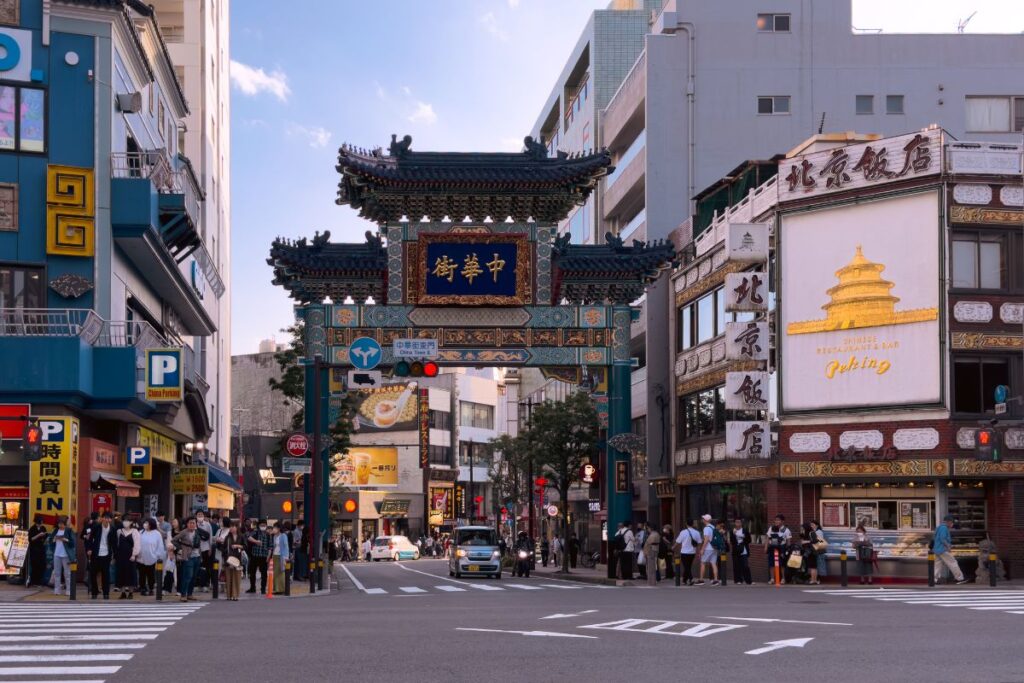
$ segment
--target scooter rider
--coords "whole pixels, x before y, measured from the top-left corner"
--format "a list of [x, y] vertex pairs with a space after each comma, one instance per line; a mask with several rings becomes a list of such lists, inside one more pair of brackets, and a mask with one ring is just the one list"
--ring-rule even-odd
[[[515, 563], [514, 568], [513, 575], [517, 574], [520, 576], [528, 575], [530, 568], [530, 564], [529, 559], [533, 552], [533, 544], [525, 531], [520, 531], [514, 546], [513, 558]], [[521, 551], [527, 553], [527, 560], [522, 560], [519, 556]], [[525, 572], [523, 566], [525, 563]]]

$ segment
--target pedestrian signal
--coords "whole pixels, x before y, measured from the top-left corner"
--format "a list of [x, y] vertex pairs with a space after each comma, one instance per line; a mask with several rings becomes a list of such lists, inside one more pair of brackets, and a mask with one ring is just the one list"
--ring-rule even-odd
[[41, 449], [43, 437], [43, 432], [41, 427], [36, 423], [31, 423], [25, 426], [23, 434], [22, 447], [27, 461], [37, 461], [41, 459]]
[[975, 430], [974, 447], [975, 459], [984, 461], [1001, 462], [1001, 441], [999, 433], [994, 427], [982, 427]]

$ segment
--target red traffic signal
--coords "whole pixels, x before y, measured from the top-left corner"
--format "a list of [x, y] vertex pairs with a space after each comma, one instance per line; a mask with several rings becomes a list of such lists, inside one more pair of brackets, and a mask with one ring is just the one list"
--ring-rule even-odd
[[357, 505], [356, 501], [352, 499], [347, 499], [344, 503], [344, 510], [348, 513], [352, 513], [356, 511]]
[[421, 361], [417, 360], [411, 361], [402, 360], [395, 364], [393, 374], [398, 377], [436, 377], [439, 373], [439, 367], [436, 362], [430, 361]]
[[423, 376], [430, 378], [438, 376], [439, 371], [438, 364], [432, 361], [428, 361], [423, 363]]
[[30, 423], [24, 428], [22, 443], [22, 448], [27, 461], [36, 461], [41, 459], [41, 448], [43, 437], [43, 432], [40, 426], [36, 423]]
[[990, 430], [981, 429], [978, 433], [978, 444], [982, 446], [987, 446], [991, 444], [992, 440], [992, 434]]
[[548, 483], [546, 478], [542, 477], [537, 477], [535, 480], [535, 484], [538, 486], [544, 486]]
[[484, 499], [483, 496], [478, 496], [480, 495], [476, 496], [475, 495], [474, 501], [479, 504], [480, 503], [482, 503]]

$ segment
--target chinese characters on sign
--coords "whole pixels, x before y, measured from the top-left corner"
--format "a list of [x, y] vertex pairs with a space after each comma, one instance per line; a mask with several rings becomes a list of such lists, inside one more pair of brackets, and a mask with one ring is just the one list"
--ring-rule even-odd
[[172, 476], [172, 492], [177, 495], [182, 494], [204, 495], [207, 493], [208, 477], [207, 465], [191, 465], [189, 466], [179, 466], [174, 468]]
[[942, 137], [937, 130], [862, 144], [852, 145], [783, 160], [779, 167], [779, 193], [782, 200], [814, 194], [821, 194], [940, 172], [939, 153]]
[[726, 274], [725, 286], [726, 302], [726, 312], [759, 312], [766, 311], [768, 307], [768, 291], [767, 274], [763, 272], [743, 272]]
[[438, 353], [438, 341], [434, 339], [401, 338], [393, 340], [393, 347], [392, 349], [394, 358], [411, 358], [432, 359], [437, 357]]
[[79, 423], [77, 418], [63, 417], [43, 417], [38, 421], [43, 433], [40, 460], [29, 463], [30, 493], [30, 518], [41, 514], [46, 525], [54, 525], [60, 515], [67, 515], [71, 526], [77, 526], [77, 492], [79, 447]]
[[428, 234], [420, 235], [418, 248], [420, 253], [418, 299], [421, 304], [518, 305], [529, 303], [532, 280], [530, 276], [530, 247], [524, 235], [512, 234], [493, 235], [461, 234]]
[[729, 421], [726, 426], [726, 457], [732, 459], [765, 458], [770, 457], [771, 451], [771, 436], [769, 423], [765, 421]]
[[728, 372], [726, 376], [725, 397], [725, 406], [727, 410], [769, 410], [769, 373], [761, 371], [752, 371], [750, 372]]
[[726, 359], [737, 361], [767, 361], [769, 349], [769, 334], [767, 322], [752, 322], [726, 323]]
[[625, 460], [619, 460], [615, 462], [615, 489], [616, 493], [630, 493], [629, 480], [629, 462]]

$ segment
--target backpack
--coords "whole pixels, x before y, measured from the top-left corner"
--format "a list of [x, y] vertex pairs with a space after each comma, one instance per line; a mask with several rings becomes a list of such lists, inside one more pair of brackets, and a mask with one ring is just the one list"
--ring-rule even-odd
[[711, 546], [720, 553], [727, 551], [727, 544], [722, 534], [715, 528], [711, 542]]
[[658, 554], [658, 559], [664, 559], [668, 557], [670, 550], [668, 542], [663, 538], [662, 538], [659, 545]]
[[624, 539], [624, 533], [617, 533], [614, 537], [612, 543], [612, 549], [620, 552], [624, 551], [626, 547], [626, 543]]

